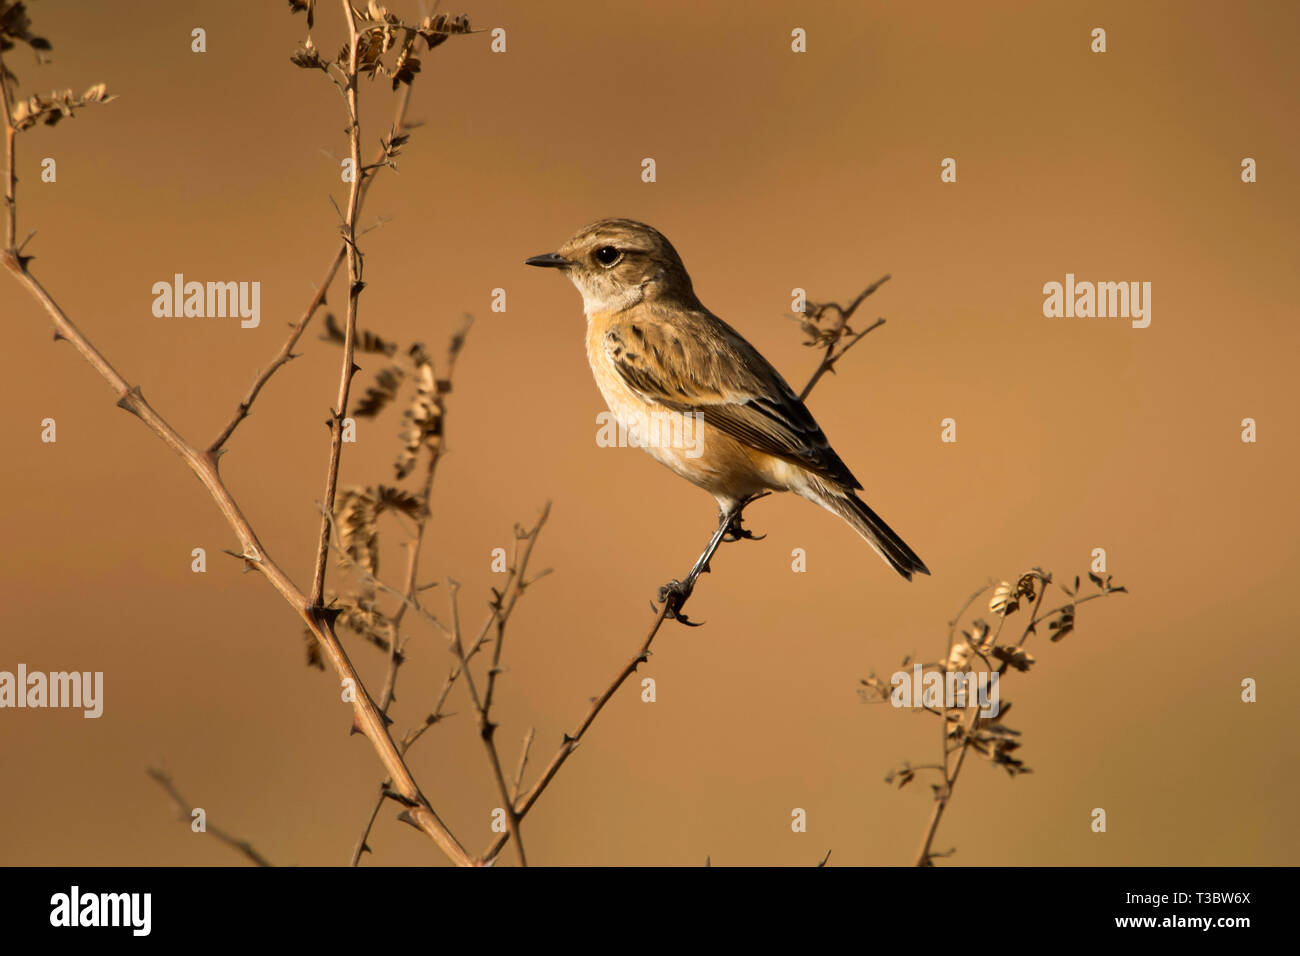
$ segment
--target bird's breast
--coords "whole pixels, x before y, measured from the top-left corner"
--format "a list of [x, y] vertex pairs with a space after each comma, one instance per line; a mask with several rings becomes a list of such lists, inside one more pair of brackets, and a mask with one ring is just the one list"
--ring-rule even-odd
[[615, 366], [608, 337], [615, 323], [608, 314], [594, 313], [588, 315], [587, 348], [588, 359], [596, 383], [610, 411], [623, 428], [630, 428], [640, 419], [655, 411], [656, 407], [630, 388]]

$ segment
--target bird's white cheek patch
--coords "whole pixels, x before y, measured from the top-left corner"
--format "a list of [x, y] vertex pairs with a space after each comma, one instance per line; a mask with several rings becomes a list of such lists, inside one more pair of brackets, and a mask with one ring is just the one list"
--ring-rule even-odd
[[584, 311], [587, 316], [595, 314], [611, 314], [623, 311], [641, 301], [643, 297], [643, 291], [639, 286], [630, 288], [604, 290], [586, 286], [575, 278], [574, 283], [583, 297]]

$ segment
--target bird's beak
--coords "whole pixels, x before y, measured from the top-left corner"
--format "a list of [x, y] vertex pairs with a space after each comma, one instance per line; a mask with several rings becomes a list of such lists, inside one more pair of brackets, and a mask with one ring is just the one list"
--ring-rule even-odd
[[534, 256], [525, 260], [525, 264], [539, 267], [566, 268], [574, 264], [573, 262], [557, 253], [548, 253], [542, 255]]

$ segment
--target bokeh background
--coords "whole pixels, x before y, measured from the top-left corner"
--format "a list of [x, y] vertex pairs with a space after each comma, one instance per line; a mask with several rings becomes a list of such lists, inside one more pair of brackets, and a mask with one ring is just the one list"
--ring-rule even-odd
[[[625, 686], [523, 826], [531, 863], [777, 865], [911, 863], [932, 806], [924, 782], [896, 792], [882, 778], [903, 760], [933, 762], [939, 737], [934, 719], [861, 702], [859, 679], [941, 651], [948, 620], [976, 586], [1040, 565], [1070, 580], [1101, 546], [1125, 595], [1081, 607], [1076, 632], [1059, 645], [1031, 638], [1038, 667], [1003, 684], [1032, 774], [1013, 780], [981, 761], [966, 767], [936, 844], [958, 864], [1282, 864], [1296, 861], [1296, 705], [1289, 687], [1297, 581], [1295, 307], [1300, 7], [1290, 3], [887, 4], [470, 3], [474, 26], [507, 29], [507, 52], [492, 54], [488, 32], [453, 40], [424, 57], [410, 116], [424, 124], [368, 197], [362, 326], [440, 352], [464, 311], [477, 317], [457, 370], [422, 577], [459, 579], [469, 622], [485, 613], [492, 549], [554, 502], [535, 562], [555, 571], [527, 593], [510, 628], [498, 708], [506, 763], [531, 725], [537, 767], [642, 640], [656, 587], [689, 567], [714, 525], [713, 501], [636, 450], [595, 446], [600, 399], [586, 366], [580, 297], [560, 276], [522, 266], [595, 217], [628, 216], [654, 223], [678, 246], [704, 303], [747, 335], [797, 387], [817, 363], [788, 315], [795, 286], [816, 300], [845, 300], [888, 271], [863, 319], [888, 318], [814, 393], [809, 405], [877, 508], [928, 563], [934, 576], [904, 583], [834, 517], [788, 495], [759, 502], [748, 517], [766, 541], [726, 546], [689, 606], [703, 629], [666, 628], [644, 673], [659, 682], [657, 704]], [[94, 722], [73, 711], [0, 711], [0, 862], [8, 864], [242, 864], [231, 850], [182, 826], [144, 768], [163, 765], [189, 800], [279, 864], [345, 863], [382, 773], [328, 675], [305, 668], [299, 623], [268, 585], [219, 553], [235, 540], [182, 463], [128, 414], [16, 284], [5, 277], [0, 579], [5, 617], [0, 669], [103, 670], [106, 714]], [[306, 303], [335, 248], [344, 112], [332, 85], [288, 61], [306, 26], [281, 3], [42, 2], [30, 9], [55, 58], [39, 67], [25, 48], [6, 55], [24, 94], [107, 82], [117, 101], [20, 137], [20, 236], [35, 228], [33, 269], [86, 334], [188, 439], [203, 443], [219, 428]], [[308, 587], [340, 355], [313, 328], [231, 441], [222, 472], [271, 554]], [[470, 850], [486, 846], [496, 794], [462, 687], [453, 711], [411, 754], [422, 788]], [[195, 279], [261, 281], [263, 322], [153, 318], [151, 285], [178, 272]], [[1043, 318], [1041, 286], [1070, 272], [1082, 279], [1152, 282], [1153, 322]], [[417, 633], [393, 713], [400, 732], [426, 712], [451, 659], [439, 636]], [[390, 483], [398, 420], [392, 411], [345, 448], [343, 484]], [[385, 809], [367, 863], [441, 864], [439, 852]], [[382, 79], [363, 94], [366, 156], [388, 124], [394, 99]], [[321, 3], [315, 37], [326, 52], [341, 40], [337, 3]], [[381, 654], [348, 636], [355, 661], [378, 689]], [[191, 573], [191, 548], [208, 549], [208, 573]], [[942, 158], [958, 160], [958, 183], [939, 182]], [[57, 444], [38, 441], [42, 418], [57, 419]], [[1240, 182], [1245, 156], [1258, 160], [1259, 183]], [[792, 808], [808, 810], [808, 833], [791, 833]], [[1241, 442], [1242, 418], [1257, 419], [1259, 443]], [[1259, 681], [1259, 702], [1240, 702], [1244, 677]], [[1095, 26], [1107, 29], [1108, 53], [1089, 52]], [[808, 53], [790, 52], [792, 28], [807, 30]], [[207, 53], [189, 51], [193, 27], [207, 29]], [[400, 574], [392, 529], [382, 569]], [[45, 156], [57, 159], [57, 183], [39, 182]], [[957, 419], [958, 442], [940, 443], [945, 417]], [[794, 547], [808, 552], [808, 573], [791, 573]], [[1108, 811], [1106, 834], [1089, 829], [1094, 807]], [[645, 156], [657, 160], [658, 182], [640, 181]], [[507, 312], [489, 311], [496, 287], [507, 289]]]

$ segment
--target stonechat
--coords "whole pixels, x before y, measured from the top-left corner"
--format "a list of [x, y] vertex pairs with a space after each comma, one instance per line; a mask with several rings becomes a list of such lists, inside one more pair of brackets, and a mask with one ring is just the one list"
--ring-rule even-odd
[[686, 595], [724, 536], [751, 536], [739, 525], [739, 514], [747, 502], [770, 491], [791, 491], [840, 516], [905, 579], [930, 571], [915, 553], [855, 492], [863, 487], [832, 448], [806, 406], [772, 365], [744, 337], [701, 305], [680, 256], [664, 236], [649, 225], [626, 219], [602, 219], [578, 231], [556, 252], [529, 258], [525, 264], [560, 269], [582, 293], [587, 321], [587, 354], [596, 382], [611, 412], [622, 426], [645, 435], [647, 422], [681, 419], [641, 446], [659, 461], [716, 497], [721, 520], [711, 545], [685, 581]]

